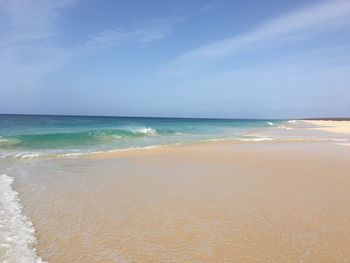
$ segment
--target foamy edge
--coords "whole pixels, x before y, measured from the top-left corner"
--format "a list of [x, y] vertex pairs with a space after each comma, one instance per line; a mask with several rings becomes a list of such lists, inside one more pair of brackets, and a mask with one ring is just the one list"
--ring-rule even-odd
[[35, 230], [31, 221], [27, 217], [22, 214], [22, 206], [17, 192], [12, 187], [14, 180], [13, 178], [5, 174], [1, 174], [0, 177], [0, 258], [3, 263], [45, 263], [41, 258], [37, 256], [34, 246], [37, 242], [35, 235]]

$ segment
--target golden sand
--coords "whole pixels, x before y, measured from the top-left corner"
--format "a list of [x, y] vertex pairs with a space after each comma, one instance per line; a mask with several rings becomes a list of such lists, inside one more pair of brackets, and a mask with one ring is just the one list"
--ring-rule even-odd
[[335, 133], [350, 135], [350, 121], [336, 121], [312, 120], [308, 120], [304, 122], [314, 125], [314, 126], [316, 126], [309, 129], [313, 129], [325, 131]]
[[30, 174], [17, 175], [17, 185], [22, 201], [36, 228], [39, 241], [38, 249], [40, 256], [52, 263], [127, 262], [324, 262], [350, 262], [350, 169], [349, 148], [328, 142], [298, 143], [244, 143], [220, 142], [158, 148], [141, 151], [128, 151], [112, 155], [50, 160], [25, 164]]

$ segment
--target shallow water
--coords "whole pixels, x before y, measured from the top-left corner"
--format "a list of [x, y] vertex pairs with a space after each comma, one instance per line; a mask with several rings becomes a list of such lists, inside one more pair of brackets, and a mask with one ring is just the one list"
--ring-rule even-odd
[[281, 125], [284, 121], [258, 120], [196, 119], [164, 118], [139, 118], [117, 117], [90, 117], [68, 116], [42, 116], [20, 115], [0, 115], [0, 158], [15, 156], [19, 157], [23, 156], [27, 157], [51, 154], [75, 154], [100, 151], [135, 148], [159, 145], [164, 145], [211, 139], [238, 138], [253, 130]]

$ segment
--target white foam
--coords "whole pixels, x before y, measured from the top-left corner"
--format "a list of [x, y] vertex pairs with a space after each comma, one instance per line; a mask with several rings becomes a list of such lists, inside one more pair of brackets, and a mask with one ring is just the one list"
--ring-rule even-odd
[[3, 138], [3, 137], [0, 136], [0, 145], [3, 144], [9, 143], [8, 142], [8, 140]]
[[143, 128], [136, 130], [136, 132], [141, 133], [147, 135], [151, 135], [153, 136], [158, 134], [156, 130], [151, 128]]
[[267, 125], [272, 126], [275, 124], [272, 122], [266, 122]]
[[70, 153], [52, 154], [52, 156], [65, 157], [85, 156], [88, 155], [100, 154], [111, 153], [124, 152], [132, 150], [143, 150], [159, 148], [172, 145], [176, 145], [179, 143], [176, 143], [172, 144], [165, 144], [145, 146], [137, 146], [128, 148], [116, 149], [108, 150], [94, 151], [80, 152]]
[[245, 138], [237, 139], [241, 141], [254, 142], [270, 141], [273, 141], [274, 139], [275, 138], [265, 137], [262, 137], [258, 138]]
[[44, 154], [36, 153], [21, 153], [23, 154], [19, 154], [15, 155], [16, 158], [27, 159], [33, 158], [37, 158], [43, 155]]
[[288, 123], [292, 124], [296, 123], [296, 120], [289, 120]]
[[34, 236], [35, 230], [32, 224], [27, 217], [22, 214], [22, 207], [17, 192], [13, 190], [12, 186], [13, 182], [13, 178], [3, 174], [0, 177], [0, 261], [4, 263], [43, 263], [42, 259], [36, 255], [36, 250], [34, 246], [37, 242], [35, 235]]

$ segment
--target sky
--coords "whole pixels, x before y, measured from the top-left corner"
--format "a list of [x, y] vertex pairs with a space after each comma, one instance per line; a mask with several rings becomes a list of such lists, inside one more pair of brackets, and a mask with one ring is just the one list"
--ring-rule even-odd
[[350, 0], [147, 0], [0, 0], [0, 113], [134, 116], [236, 118], [277, 118], [350, 117]]

